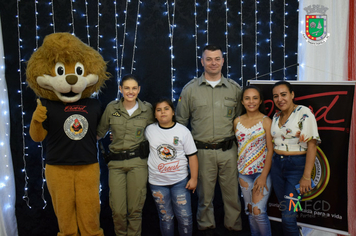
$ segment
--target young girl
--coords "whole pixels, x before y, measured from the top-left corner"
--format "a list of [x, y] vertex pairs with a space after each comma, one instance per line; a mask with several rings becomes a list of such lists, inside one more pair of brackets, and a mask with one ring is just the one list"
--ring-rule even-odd
[[271, 235], [270, 223], [266, 212], [267, 208], [267, 201], [269, 197], [271, 188], [271, 181], [269, 173], [271, 167], [271, 163], [273, 152], [273, 148], [272, 139], [270, 131], [271, 127], [271, 119], [264, 114], [264, 105], [261, 93], [257, 87], [251, 86], [246, 86], [243, 91], [241, 100], [243, 107], [241, 116], [237, 117], [234, 121], [235, 133], [238, 144], [238, 162], [239, 180], [245, 203], [245, 210], [249, 218], [250, 227], [252, 236], [258, 235], [267, 236]]
[[[148, 160], [149, 178], [149, 182], [152, 194], [159, 214], [161, 234], [164, 236], [174, 236], [174, 216], [177, 216], [179, 235], [192, 235], [192, 228], [193, 224], [192, 220], [191, 201], [190, 190], [195, 191], [197, 185], [198, 167], [197, 150], [194, 141], [190, 132], [186, 127], [176, 122], [174, 114], [174, 108], [173, 104], [170, 100], [164, 99], [154, 105], [155, 118], [159, 122], [149, 125], [146, 129], [145, 134], [150, 146], [150, 152]], [[191, 178], [188, 180], [188, 158], [190, 168]]]

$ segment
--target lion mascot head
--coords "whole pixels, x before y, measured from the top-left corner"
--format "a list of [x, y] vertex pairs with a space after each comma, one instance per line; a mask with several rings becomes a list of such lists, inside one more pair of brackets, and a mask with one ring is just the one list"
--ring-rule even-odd
[[54, 101], [61, 101], [67, 103], [73, 103], [80, 99], [89, 97], [95, 92], [99, 92], [104, 83], [109, 77], [109, 73], [106, 72], [106, 64], [101, 55], [95, 50], [81, 41], [81, 40], [69, 33], [54, 33], [45, 37], [42, 46], [35, 51], [28, 62], [26, 73], [28, 85], [39, 97]]

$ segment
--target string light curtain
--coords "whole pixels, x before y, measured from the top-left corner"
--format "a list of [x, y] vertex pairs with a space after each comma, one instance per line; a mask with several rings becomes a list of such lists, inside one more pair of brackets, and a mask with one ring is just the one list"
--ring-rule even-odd
[[0, 19], [0, 92], [0, 114], [1, 118], [0, 127], [0, 204], [1, 208], [0, 217], [0, 235], [5, 236], [14, 236], [18, 235], [17, 227], [17, 223], [15, 215], [15, 185], [13, 169], [12, 158], [10, 147], [10, 128], [9, 105], [6, 80], [5, 79], [5, 64], [4, 57], [3, 40], [1, 25], [1, 17]]
[[[177, 1], [173, 0], [161, 1], [155, 0], [142, 2], [138, 0], [115, 1], [111, 0], [83, 1], [70, 0], [66, 1], [51, 0], [43, 1], [16, 1], [17, 11], [17, 21], [18, 51], [14, 58], [18, 58], [17, 78], [19, 86], [10, 89], [18, 91], [16, 95], [16, 115], [15, 121], [22, 127], [19, 139], [23, 140], [17, 148], [17, 160], [22, 159], [21, 166], [14, 166], [18, 177], [17, 191], [25, 201], [17, 201], [19, 210], [24, 214], [17, 216], [28, 221], [28, 212], [45, 207], [50, 198], [47, 192], [43, 192], [45, 188], [45, 181], [43, 177], [43, 168], [40, 164], [44, 159], [42, 144], [34, 143], [28, 135], [28, 129], [32, 114], [36, 106], [34, 93], [26, 87], [24, 72], [26, 62], [37, 47], [41, 45], [45, 36], [54, 32], [70, 32], [99, 51], [108, 63], [108, 70], [113, 76], [99, 97], [104, 105], [119, 96], [117, 92], [121, 76], [129, 72], [138, 74], [144, 86], [139, 97], [152, 103], [160, 96], [168, 93], [174, 101], [183, 87], [189, 80], [199, 76], [203, 69], [200, 62], [202, 49], [208, 42], [223, 47], [225, 59], [223, 74], [244, 86], [249, 79], [296, 79], [297, 46], [295, 30], [298, 0], [275, 1], [271, 0], [249, 1], [228, 0], [224, 1], [211, 0]], [[169, 84], [163, 91], [159, 90], [161, 84]], [[51, 211], [50, 206], [42, 211]], [[166, 7], [163, 2], [168, 4], [169, 12]], [[49, 226], [42, 224], [35, 227]]]
[[[194, 16], [194, 26], [195, 30], [194, 37], [195, 53], [194, 57], [196, 60], [195, 77], [199, 76], [200, 58], [201, 53], [199, 45], [205, 45], [211, 43], [216, 43], [218, 35], [215, 31], [217, 23], [215, 19], [216, 15], [223, 13], [225, 16], [220, 37], [224, 39], [224, 43], [220, 44], [225, 50], [225, 72], [226, 76], [238, 81], [243, 87], [249, 79], [295, 79], [295, 75], [286, 76], [286, 67], [291, 65], [286, 63], [286, 58], [297, 54], [292, 46], [288, 50], [286, 44], [288, 24], [286, 19], [289, 15], [287, 11], [289, 6], [286, 0], [278, 4], [273, 1], [255, 1], [249, 4], [242, 2], [225, 1], [222, 5], [219, 1], [206, 0], [199, 3], [195, 1], [191, 8], [191, 12]], [[69, 16], [61, 22], [57, 16], [56, 9], [63, 6], [58, 2], [51, 0], [48, 4], [49, 25], [53, 27], [49, 33], [56, 32], [56, 25], [67, 21], [67, 28], [62, 27], [61, 31], [69, 30], [73, 34], [86, 39], [88, 44], [92, 44], [91, 38], [97, 39], [94, 43], [106, 59], [105, 53], [110, 50], [103, 45], [99, 47], [100, 40], [106, 37], [99, 30], [100, 20], [102, 20], [100, 8], [113, 4], [114, 28], [115, 35], [112, 51], [115, 55], [112, 60], [116, 72], [110, 72], [115, 76], [118, 87], [125, 68], [127, 58], [132, 58], [130, 72], [136, 71], [135, 64], [136, 48], [139, 20], [141, 16], [140, 11], [141, 1], [137, 1], [136, 14], [129, 15], [130, 0], [122, 2], [98, 1], [95, 6], [87, 1], [79, 2], [72, 0], [68, 3]], [[166, 1], [165, 5], [168, 22], [170, 44], [168, 48], [170, 55], [170, 63], [171, 97], [174, 102], [179, 94], [175, 92], [176, 78], [175, 73], [177, 69], [174, 64], [175, 54], [173, 42], [180, 39], [173, 31], [177, 26], [175, 22], [182, 12], [176, 13], [176, 1]], [[35, 50], [42, 41], [45, 35], [41, 34], [43, 26], [37, 23], [43, 19], [43, 14], [38, 10], [41, 4], [36, 0], [34, 0], [35, 36]], [[23, 40], [19, 40], [19, 71], [21, 80], [23, 76], [21, 69], [24, 60], [21, 54]], [[279, 65], [273, 67], [273, 52], [282, 49], [282, 56], [278, 59]], [[28, 177], [26, 168], [24, 168], [25, 178], [25, 190], [24, 199], [28, 201], [27, 190]], [[128, 40], [133, 40], [132, 53], [129, 57], [125, 49], [128, 45]], [[198, 18], [202, 16], [205, 24], [205, 29], [199, 29]], [[90, 27], [96, 27], [97, 37], [91, 37]], [[129, 20], [134, 17], [135, 28], [128, 28]], [[230, 43], [238, 44], [239, 50], [230, 49]], [[278, 27], [272, 23], [278, 18], [283, 18]], [[18, 18], [18, 35], [20, 39], [21, 22]], [[267, 5], [269, 10], [268, 14], [262, 14], [261, 10], [266, 8]], [[90, 25], [90, 18], [97, 19], [94, 25]], [[240, 32], [233, 31], [233, 26], [239, 26]], [[26, 151], [25, 147], [24, 152], [24, 165], [26, 165]], [[283, 71], [283, 76], [276, 74], [279, 70]], [[247, 12], [253, 9], [253, 16]], [[26, 126], [24, 123], [24, 135], [26, 135]], [[277, 37], [273, 45], [272, 37]], [[236, 63], [236, 58], [240, 58], [240, 63]], [[267, 24], [269, 30], [263, 31]], [[263, 51], [267, 44], [268, 50]], [[265, 73], [260, 75], [260, 70]], [[229, 75], [231, 71], [234, 76]], [[119, 91], [116, 97], [119, 98]], [[278, 35], [278, 31], [283, 33]], [[20, 104], [21, 109], [24, 104]], [[264, 75], [268, 74], [269, 78]], [[131, 38], [127, 38], [131, 34]]]

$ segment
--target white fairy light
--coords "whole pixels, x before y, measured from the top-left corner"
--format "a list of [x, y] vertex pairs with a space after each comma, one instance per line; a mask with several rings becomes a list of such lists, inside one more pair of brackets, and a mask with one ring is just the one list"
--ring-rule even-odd
[[269, 70], [270, 80], [272, 80], [272, 63], [273, 65], [272, 56], [272, 25], [272, 13], [273, 15], [272, 6], [272, 1], [270, 1], [269, 4], [269, 50], [270, 48], [269, 53]]
[[196, 64], [195, 75], [196, 73], [195, 78], [197, 78], [198, 77], [199, 67], [198, 68], [199, 62], [198, 49], [198, 29], [199, 25], [197, 23], [197, 7], [198, 3], [194, 0], [194, 20], [195, 30], [195, 34], [192, 36], [195, 37], [195, 62]]
[[72, 21], [69, 25], [73, 26], [72, 27], [72, 34], [75, 35], [74, 20], [74, 12], [76, 11], [73, 7], [73, 2], [74, 4], [75, 0], [71, 0], [70, 2], [71, 10], [71, 17]]
[[[128, 5], [130, 1], [131, 0], [127, 0], [126, 3], [124, 14], [125, 15], [124, 20], [123, 26], [124, 26], [123, 32], [123, 36], [121, 48], [121, 56], [120, 67], [118, 69], [119, 73], [118, 80], [118, 87], [122, 76], [122, 70], [124, 69], [123, 65], [123, 61], [125, 48], [125, 44], [127, 32], [126, 33], [127, 25], [127, 19]], [[118, 98], [119, 96], [119, 88], [118, 90]]]
[[175, 92], [174, 87], [175, 76], [174, 71], [175, 71], [174, 64], [174, 56], [173, 43], [174, 35], [175, 21], [175, 11], [176, 7], [175, 0], [174, 1], [172, 4], [173, 9], [172, 12], [172, 20], [170, 20], [170, 9], [168, 0], [165, 2], [167, 9], [167, 15], [169, 31], [170, 45], [170, 50], [171, 68], [171, 99], [174, 103], [175, 99], [174, 96]]
[[[119, 63], [118, 56], [119, 58], [118, 43], [118, 27], [120, 27], [120, 25], [118, 23], [117, 3], [118, 2], [114, 1], [115, 17], [115, 39], [114, 37], [115, 44], [114, 49], [115, 47], [115, 53], [116, 57], [114, 61], [116, 62], [116, 68], [115, 68], [117, 80], [118, 87], [119, 87], [120, 81], [121, 77], [120, 79], [118, 72], [119, 74]], [[121, 98], [120, 97], [120, 93], [119, 88], [117, 94], [117, 99]]]
[[85, 0], [85, 10], [86, 14], [85, 12], [86, 23], [86, 27], [87, 35], [88, 44], [90, 47], [90, 35], [89, 28], [88, 13], [88, 4], [87, 0]]
[[38, 1], [36, 0], [34, 1], [35, 13], [35, 35], [36, 49], [34, 50], [37, 50], [38, 46], [38, 12], [37, 7]]
[[254, 21], [255, 29], [255, 61], [254, 67], [255, 73], [255, 79], [257, 79], [258, 73], [258, 64], [257, 66], [258, 60], [258, 15], [257, 17], [258, 9], [257, 4], [260, 2], [256, 1], [255, 0], [254, 9], [255, 23]]
[[100, 0], [98, 0], [97, 3], [98, 7], [97, 5], [97, 26], [96, 24], [97, 32], [97, 51], [101, 52], [99, 51], [101, 51], [100, 44], [100, 39], [102, 36], [100, 34], [100, 19], [101, 15], [100, 10], [101, 3]]
[[53, 0], [50, 1], [52, 2], [48, 3], [51, 5], [51, 11], [50, 15], [52, 16], [52, 23], [50, 23], [50, 27], [51, 26], [53, 27], [53, 31], [55, 34], [55, 19], [54, 14], [55, 16], [54, 11], [54, 5]]
[[239, 80], [241, 81], [242, 86], [244, 86], [243, 75], [244, 63], [243, 56], [244, 58], [243, 43], [243, 34], [244, 36], [243, 29], [243, 24], [244, 26], [243, 19], [243, 1], [241, 1], [240, 4], [240, 13], [239, 11], [240, 17], [240, 22], [241, 20], [240, 29], [240, 47], [241, 61], [240, 65], [241, 71], [241, 76]]
[[210, 5], [210, 1], [212, 0], [207, 0], [206, 16], [206, 45], [210, 44], [209, 43], [209, 19]]
[[286, 59], [285, 61], [286, 55], [286, 50], [285, 52], [286, 44], [286, 5], [285, 0], [283, 0], [283, 14], [284, 12], [283, 17], [283, 69], [284, 67], [283, 74], [283, 80], [287, 79], [286, 78]]
[[225, 35], [226, 53], [225, 51], [226, 59], [226, 74], [228, 79], [230, 77], [229, 70], [230, 66], [229, 65], [229, 46], [230, 48], [228, 36], [229, 32], [228, 28], [230, 24], [229, 25], [228, 18], [228, 12], [229, 10], [227, 1], [225, 1], [225, 20], [226, 24], [225, 29]]
[[20, 87], [18, 91], [20, 95], [20, 105], [17, 106], [20, 107], [21, 114], [22, 134], [22, 157], [24, 166], [22, 170], [24, 174], [24, 192], [23, 199], [26, 203], [29, 208], [31, 208], [30, 203], [29, 205], [28, 186], [28, 177], [26, 167], [27, 162], [26, 161], [27, 153], [26, 155], [25, 130], [24, 119], [23, 98], [23, 87], [24, 83], [22, 80], [22, 61], [23, 63], [21, 52], [22, 45], [21, 44], [22, 40], [20, 36], [20, 26], [21, 28], [20, 19], [20, 10], [19, 5], [20, 1], [17, 1], [17, 23], [18, 45], [18, 59], [19, 57], [18, 65], [19, 81]]
[[143, 3], [139, 0], [138, 0], [137, 9], [136, 23], [135, 27], [134, 40], [133, 48], [132, 59], [131, 68], [131, 72], [132, 74], [133, 70], [136, 70], [135, 65], [134, 67], [135, 61], [135, 54], [137, 46], [136, 44], [137, 40], [138, 25], [140, 24], [139, 19], [141, 17], [140, 12], [140, 4]]

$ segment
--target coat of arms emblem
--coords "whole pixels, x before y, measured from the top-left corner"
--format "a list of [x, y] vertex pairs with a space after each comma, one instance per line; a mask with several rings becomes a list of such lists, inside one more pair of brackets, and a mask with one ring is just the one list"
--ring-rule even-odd
[[305, 34], [302, 34], [309, 43], [318, 45], [325, 42], [329, 36], [329, 34], [327, 31], [327, 15], [325, 14], [328, 9], [328, 8], [321, 5], [313, 5], [309, 6], [304, 8], [304, 9], [307, 13], [305, 17]]

